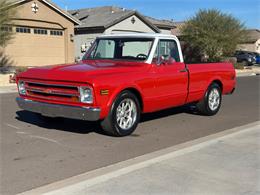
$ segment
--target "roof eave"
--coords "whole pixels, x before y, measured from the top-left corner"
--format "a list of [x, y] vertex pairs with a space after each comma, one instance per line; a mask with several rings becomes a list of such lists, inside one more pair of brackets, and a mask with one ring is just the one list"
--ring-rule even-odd
[[54, 4], [50, 2], [47, 0], [40, 0], [44, 2], [57, 11], [61, 14], [63, 15], [72, 21], [76, 24], [80, 25], [81, 23], [79, 20], [72, 16], [68, 13], [58, 7]]
[[[61, 14], [73, 22], [74, 22], [74, 24], [80, 25], [81, 23], [80, 21], [72, 16], [68, 13], [67, 13], [52, 3], [47, 0], [40, 0], [43, 2], [48, 5]], [[14, 6], [18, 4], [20, 4], [27, 1], [28, 0], [21, 0], [14, 2], [10, 3], [9, 7], [10, 6]]]
[[162, 32], [161, 31], [161, 30], [147, 19], [142, 15], [138, 12], [136, 11], [133, 12], [142, 20], [147, 24], [149, 24], [147, 25], [158, 33]]
[[153, 24], [159, 28], [169, 29], [169, 30], [177, 28], [177, 27], [173, 25], [159, 24], [155, 24], [155, 23]]
[[131, 11], [133, 12], [130, 12], [124, 16], [106, 25], [104, 25], [104, 29], [105, 27], [106, 29], [122, 21], [127, 18], [132, 16], [135, 15], [144, 22], [151, 28], [156, 32], [159, 33], [161, 32], [159, 28], [158, 28], [150, 22], [143, 17], [145, 16], [143, 16], [136, 11]]

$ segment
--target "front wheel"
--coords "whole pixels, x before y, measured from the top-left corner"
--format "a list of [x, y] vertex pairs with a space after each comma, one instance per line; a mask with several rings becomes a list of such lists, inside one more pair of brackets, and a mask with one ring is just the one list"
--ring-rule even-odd
[[115, 101], [114, 101], [109, 114], [101, 123], [102, 128], [108, 133], [113, 135], [116, 136], [125, 136], [129, 135], [134, 132], [137, 126], [140, 119], [140, 104], [138, 100], [134, 94], [129, 91], [123, 91], [123, 92], [119, 94]]
[[204, 97], [201, 101], [197, 103], [197, 107], [200, 112], [205, 115], [212, 116], [210, 115], [214, 115], [219, 111], [221, 104], [222, 98], [222, 94], [221, 89], [218, 84], [214, 83], [212, 84], [211, 84], [207, 90], [207, 91]]

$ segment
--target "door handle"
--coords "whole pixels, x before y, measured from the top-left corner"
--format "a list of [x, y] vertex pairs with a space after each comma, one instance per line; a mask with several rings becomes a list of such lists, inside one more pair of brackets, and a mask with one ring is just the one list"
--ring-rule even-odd
[[179, 71], [180, 72], [187, 72], [187, 69], [186, 68]]

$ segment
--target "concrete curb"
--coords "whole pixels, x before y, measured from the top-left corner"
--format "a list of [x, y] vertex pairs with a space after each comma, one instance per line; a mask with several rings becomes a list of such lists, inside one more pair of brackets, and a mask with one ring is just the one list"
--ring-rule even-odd
[[131, 172], [165, 160], [198, 150], [202, 148], [230, 137], [238, 134], [247, 132], [257, 126], [260, 126], [260, 121], [252, 123], [220, 132], [215, 134], [204, 137], [184, 143], [171, 147], [157, 151], [141, 156], [111, 165], [85, 173], [66, 179], [44, 186], [28, 191], [22, 193], [19, 195], [29, 195], [44, 194], [48, 195], [69, 194], [77, 194], [77, 190], [85, 189], [96, 184], [107, 181], [111, 179]]
[[237, 72], [236, 75], [238, 77], [243, 77], [254, 76], [259, 75], [259, 73], [251, 72]]

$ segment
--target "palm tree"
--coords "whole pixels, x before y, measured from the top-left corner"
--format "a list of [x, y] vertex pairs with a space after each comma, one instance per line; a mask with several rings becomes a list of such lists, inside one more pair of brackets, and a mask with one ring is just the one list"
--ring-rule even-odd
[[4, 49], [12, 38], [13, 38], [13, 34], [14, 34], [11, 29], [12, 29], [12, 20], [16, 14], [16, 9], [12, 7], [10, 3], [9, 2], [5, 0], [1, 0], [0, 3], [0, 67], [6, 67], [10, 66], [12, 62], [11, 61], [4, 53]]

